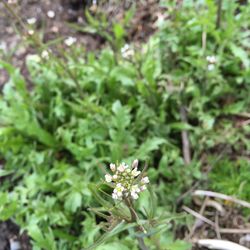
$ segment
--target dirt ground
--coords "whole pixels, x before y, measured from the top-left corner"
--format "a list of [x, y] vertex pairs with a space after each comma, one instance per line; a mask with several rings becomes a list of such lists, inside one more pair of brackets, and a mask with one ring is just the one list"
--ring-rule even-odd
[[[99, 35], [84, 32], [80, 32], [73, 28], [71, 24], [77, 25], [83, 28], [87, 26], [85, 15], [86, 8], [93, 15], [100, 12], [106, 13], [109, 18], [110, 23], [123, 18], [125, 11], [131, 6], [133, 1], [128, 0], [120, 1], [115, 0], [103, 1], [97, 5], [91, 4], [96, 1], [88, 0], [36, 0], [8, 0], [9, 6], [18, 16], [26, 27], [26, 32], [38, 32], [43, 43], [54, 41], [59, 38], [63, 47], [67, 47], [67, 41], [73, 38], [78, 45], [83, 45], [88, 50], [95, 50], [101, 48], [105, 43], [105, 39]], [[20, 36], [19, 32], [24, 32], [23, 28], [15, 17], [8, 12], [0, 1], [0, 57], [10, 62], [21, 69], [22, 73], [26, 76], [25, 60], [26, 56], [34, 52], [31, 46], [27, 46], [23, 41], [22, 34]], [[159, 0], [149, 0], [145, 1], [136, 1], [136, 12], [132, 20], [130, 28], [128, 29], [127, 38], [128, 42], [138, 41], [139, 42], [144, 41], [156, 30], [155, 23], [160, 12], [161, 11], [158, 4]], [[7, 79], [6, 73], [0, 70], [0, 87]]]

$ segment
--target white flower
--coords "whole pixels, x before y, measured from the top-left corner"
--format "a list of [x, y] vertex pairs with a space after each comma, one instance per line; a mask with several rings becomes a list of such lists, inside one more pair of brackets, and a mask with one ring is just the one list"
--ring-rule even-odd
[[28, 34], [31, 35], [35, 34], [34, 33], [34, 30], [28, 30]]
[[133, 185], [131, 189], [131, 192], [140, 192], [140, 190], [138, 186], [139, 185]]
[[121, 53], [123, 54], [124, 53], [130, 48], [129, 44], [125, 44], [121, 49]]
[[141, 172], [142, 171], [138, 171], [137, 168], [134, 168], [132, 171], [132, 175], [135, 177], [139, 175]]
[[108, 174], [106, 174], [105, 177], [106, 182], [110, 183], [112, 180], [112, 176]]
[[122, 184], [120, 183], [119, 182], [116, 186], [116, 188], [123, 188]]
[[213, 69], [215, 68], [214, 64], [209, 64], [207, 68], [208, 70], [209, 71], [215, 70]]
[[74, 44], [77, 40], [75, 37], [69, 37], [65, 39], [64, 42], [67, 46], [70, 46]]
[[134, 50], [129, 46], [131, 45], [125, 44], [124, 47], [121, 48], [121, 53], [124, 58], [128, 58], [134, 55]]
[[122, 197], [122, 192], [124, 191], [124, 187], [120, 184], [122, 183], [118, 183], [116, 186], [116, 187], [113, 191], [113, 193], [117, 195], [118, 197]]
[[115, 180], [119, 177], [117, 175], [113, 175], [112, 179]]
[[133, 192], [131, 192], [131, 195], [133, 199], [138, 199], [138, 197], [139, 197], [137, 193]]
[[112, 198], [114, 199], [118, 199], [119, 198], [116, 193], [112, 193]]
[[47, 16], [50, 18], [54, 18], [55, 16], [55, 12], [53, 10], [49, 10], [47, 13]]
[[145, 184], [149, 183], [149, 178], [147, 177], [145, 177], [141, 179], [141, 182]]
[[141, 191], [143, 191], [147, 189], [146, 185], [144, 185], [140, 187]]
[[124, 164], [120, 164], [118, 168], [117, 168], [119, 172], [124, 172], [125, 168], [125, 165]]
[[217, 61], [216, 57], [213, 55], [211, 56], [207, 56], [206, 59], [210, 64], [215, 64]]
[[27, 19], [27, 23], [31, 25], [36, 23], [37, 19], [34, 17]]
[[114, 172], [116, 169], [116, 165], [112, 163], [110, 165], [111, 172], [112, 170]]
[[43, 50], [41, 54], [41, 57], [45, 59], [49, 59], [49, 52], [47, 50]]

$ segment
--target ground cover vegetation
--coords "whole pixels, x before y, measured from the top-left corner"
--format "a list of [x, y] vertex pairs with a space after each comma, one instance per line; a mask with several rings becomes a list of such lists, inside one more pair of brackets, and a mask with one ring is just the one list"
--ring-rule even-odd
[[[136, 13], [136, 7], [131, 7], [120, 22], [109, 23], [103, 14], [85, 12], [89, 25], [84, 31], [101, 35], [107, 44], [98, 51], [87, 51], [76, 43], [64, 52], [59, 45], [56, 53], [40, 40], [38, 34], [28, 36], [26, 41], [36, 47], [37, 51], [25, 59], [29, 75], [22, 76], [19, 69], [10, 64], [3, 52], [0, 64], [8, 73], [9, 79], [2, 88], [0, 99], [0, 156], [3, 167], [0, 171], [0, 221], [11, 220], [29, 235], [32, 249], [62, 250], [86, 248], [97, 242], [93, 249], [103, 250], [108, 249], [143, 249], [136, 239], [142, 237], [148, 249], [191, 249], [190, 243], [184, 240], [184, 233], [193, 220], [180, 209], [182, 204], [191, 204], [192, 196], [183, 194], [195, 184], [196, 188], [212, 190], [246, 200], [250, 199], [249, 171], [250, 167], [250, 121], [250, 61], [249, 57], [250, 43], [250, 6], [231, 1], [223, 1], [220, 7], [216, 1], [184, 1], [180, 7], [175, 2], [165, 1], [159, 3], [163, 10], [157, 21], [157, 31], [149, 37], [147, 41], [139, 44], [127, 42], [126, 31], [131, 19]], [[105, 185], [103, 169], [109, 170], [110, 163], [122, 163], [131, 164], [135, 159], [139, 160], [138, 170], [143, 171], [144, 165], [150, 182], [137, 198], [137, 191], [133, 193], [135, 209], [140, 217], [140, 223], [148, 223], [152, 226], [148, 232], [137, 234], [134, 224], [122, 224], [118, 221], [108, 221], [108, 226], [103, 218], [104, 198], [110, 204], [117, 204], [106, 193], [112, 195], [112, 191]], [[119, 198], [119, 191], [114, 191], [113, 197]], [[250, 212], [244, 209], [245, 220]]]

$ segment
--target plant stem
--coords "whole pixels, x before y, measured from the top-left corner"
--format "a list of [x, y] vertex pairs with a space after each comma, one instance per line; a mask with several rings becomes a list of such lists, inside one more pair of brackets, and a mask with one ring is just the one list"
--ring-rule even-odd
[[[137, 219], [138, 217], [133, 207], [133, 205], [130, 199], [128, 198], [129, 199], [125, 199], [125, 203], [127, 206], [130, 212], [131, 216], [131, 222], [137, 222]], [[141, 237], [137, 237], [136, 235], [137, 240], [139, 244], [140, 249], [143, 250], [149, 250], [148, 248], [145, 244], [144, 239]], [[142, 231], [142, 229], [139, 225], [137, 228], [136, 226], [136, 231], [138, 232]]]
[[219, 29], [221, 24], [221, 20], [222, 8], [222, 0], [218, 0], [218, 6], [217, 13], [216, 28]]

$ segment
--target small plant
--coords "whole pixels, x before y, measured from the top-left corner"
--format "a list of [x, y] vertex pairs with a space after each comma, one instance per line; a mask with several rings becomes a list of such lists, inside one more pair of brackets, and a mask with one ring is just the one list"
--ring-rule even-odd
[[127, 201], [131, 199], [137, 200], [139, 196], [138, 194], [143, 191], [147, 189], [146, 185], [149, 183], [149, 179], [146, 175], [144, 178], [142, 174], [141, 176], [141, 171], [137, 170], [138, 160], [135, 160], [130, 167], [124, 163], [124, 162], [117, 166], [111, 162], [110, 167], [111, 171], [114, 172], [114, 175], [106, 174], [105, 177], [106, 182], [114, 188], [112, 195], [112, 199], [123, 200]]
[[[128, 229], [129, 234], [137, 239], [139, 249], [144, 250], [153, 249], [165, 249], [166, 245], [162, 244], [158, 233], [166, 230], [171, 219], [163, 211], [160, 216], [155, 212], [157, 210], [153, 192], [149, 192], [149, 207], [144, 207], [145, 212], [143, 216], [140, 211], [136, 203], [139, 201], [139, 195], [144, 191], [148, 190], [147, 185], [150, 183], [149, 178], [146, 174], [146, 166], [141, 172], [138, 168], [138, 161], [136, 158], [130, 166], [123, 162], [119, 164], [110, 163], [110, 173], [105, 174], [105, 181], [103, 182], [104, 186], [97, 188], [93, 186], [91, 187], [93, 194], [102, 207], [98, 208], [91, 208], [90, 210], [96, 213], [98, 217], [100, 217], [106, 220], [106, 222], [101, 222], [102, 229], [106, 231], [96, 242], [95, 244], [85, 249], [95, 249], [101, 244], [107, 241], [111, 235], [117, 234]], [[185, 243], [182, 249], [189, 249], [189, 244]], [[108, 192], [104, 191], [106, 186], [112, 188]], [[150, 246], [149, 249], [146, 243], [147, 241]]]

